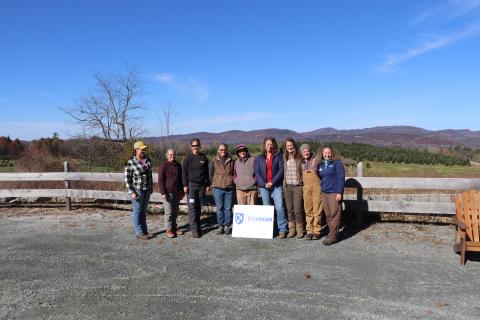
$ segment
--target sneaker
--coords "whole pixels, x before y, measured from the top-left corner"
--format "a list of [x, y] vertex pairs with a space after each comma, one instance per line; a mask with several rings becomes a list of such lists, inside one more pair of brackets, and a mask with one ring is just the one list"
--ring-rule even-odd
[[176, 234], [179, 235], [183, 235], [184, 233], [185, 232], [181, 229], [179, 227], [176, 231]]
[[279, 239], [286, 239], [287, 235], [287, 233], [285, 232], [280, 232], [279, 235]]
[[313, 240], [319, 240], [320, 238], [320, 234], [315, 233], [314, 235], [313, 233]]
[[229, 235], [230, 234], [232, 233], [232, 228], [229, 226], [227, 226], [223, 229], [225, 230], [225, 234]]
[[175, 232], [169, 229], [169, 230], [166, 231], [166, 236], [169, 238], [175, 238], [176, 236]]
[[217, 231], [217, 235], [223, 235], [225, 233], [224, 228], [223, 226], [219, 226], [218, 230]]
[[313, 235], [311, 234], [307, 234], [305, 239], [308, 240], [312, 240], [313, 239]]
[[327, 239], [323, 241], [323, 245], [328, 246], [333, 244], [339, 241], [336, 239]]

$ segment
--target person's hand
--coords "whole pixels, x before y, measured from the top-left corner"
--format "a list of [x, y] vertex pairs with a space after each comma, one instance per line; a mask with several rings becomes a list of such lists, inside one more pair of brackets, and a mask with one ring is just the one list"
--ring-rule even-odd
[[341, 201], [342, 197], [342, 195], [341, 194], [337, 194], [336, 197], [336, 201]]
[[270, 189], [272, 187], [273, 183], [272, 182], [268, 182], [265, 184], [265, 188], [268, 189]]
[[185, 194], [189, 193], [188, 192], [188, 187], [184, 187], [183, 189]]
[[133, 194], [132, 192], [130, 196], [132, 197], [130, 198], [134, 200], [137, 199], [137, 195], [134, 191]]
[[206, 192], [209, 192], [211, 188], [212, 187], [208, 186], [206, 188]]

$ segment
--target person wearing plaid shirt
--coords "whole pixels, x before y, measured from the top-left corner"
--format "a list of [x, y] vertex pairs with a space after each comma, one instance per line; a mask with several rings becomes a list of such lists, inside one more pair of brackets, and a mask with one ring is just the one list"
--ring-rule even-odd
[[127, 161], [125, 168], [125, 183], [131, 198], [132, 204], [132, 210], [131, 214], [132, 222], [137, 239], [146, 240], [152, 238], [152, 235], [148, 233], [146, 218], [150, 196], [153, 191], [153, 185], [152, 172], [150, 160], [144, 150], [148, 148], [141, 140], [134, 143], [134, 153], [131, 158]]

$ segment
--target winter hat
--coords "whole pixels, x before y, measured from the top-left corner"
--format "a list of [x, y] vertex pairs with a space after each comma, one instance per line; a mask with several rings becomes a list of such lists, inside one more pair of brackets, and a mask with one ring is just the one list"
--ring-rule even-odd
[[235, 150], [237, 157], [238, 155], [238, 154], [240, 151], [245, 150], [247, 153], [248, 151], [248, 149], [246, 145], [244, 144], [240, 144], [238, 145], [237, 145]]

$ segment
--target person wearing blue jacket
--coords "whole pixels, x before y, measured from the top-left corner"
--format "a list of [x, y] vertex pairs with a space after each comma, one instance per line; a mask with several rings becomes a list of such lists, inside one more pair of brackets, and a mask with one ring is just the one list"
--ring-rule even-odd
[[343, 161], [338, 160], [333, 152], [331, 147], [324, 147], [322, 150], [322, 160], [318, 165], [316, 171], [321, 181], [323, 207], [326, 215], [326, 219], [329, 230], [327, 237], [323, 242], [324, 245], [329, 245], [337, 243], [341, 217], [341, 207], [340, 203], [344, 191], [345, 177], [345, 171]]
[[263, 205], [271, 205], [271, 199], [273, 199], [279, 232], [279, 239], [286, 239], [287, 229], [287, 220], [285, 215], [285, 211], [283, 207], [283, 192], [282, 188], [284, 176], [284, 167], [283, 156], [278, 151], [278, 145], [274, 137], [266, 137], [263, 142], [264, 153], [255, 158], [254, 166], [255, 176], [262, 200]]

